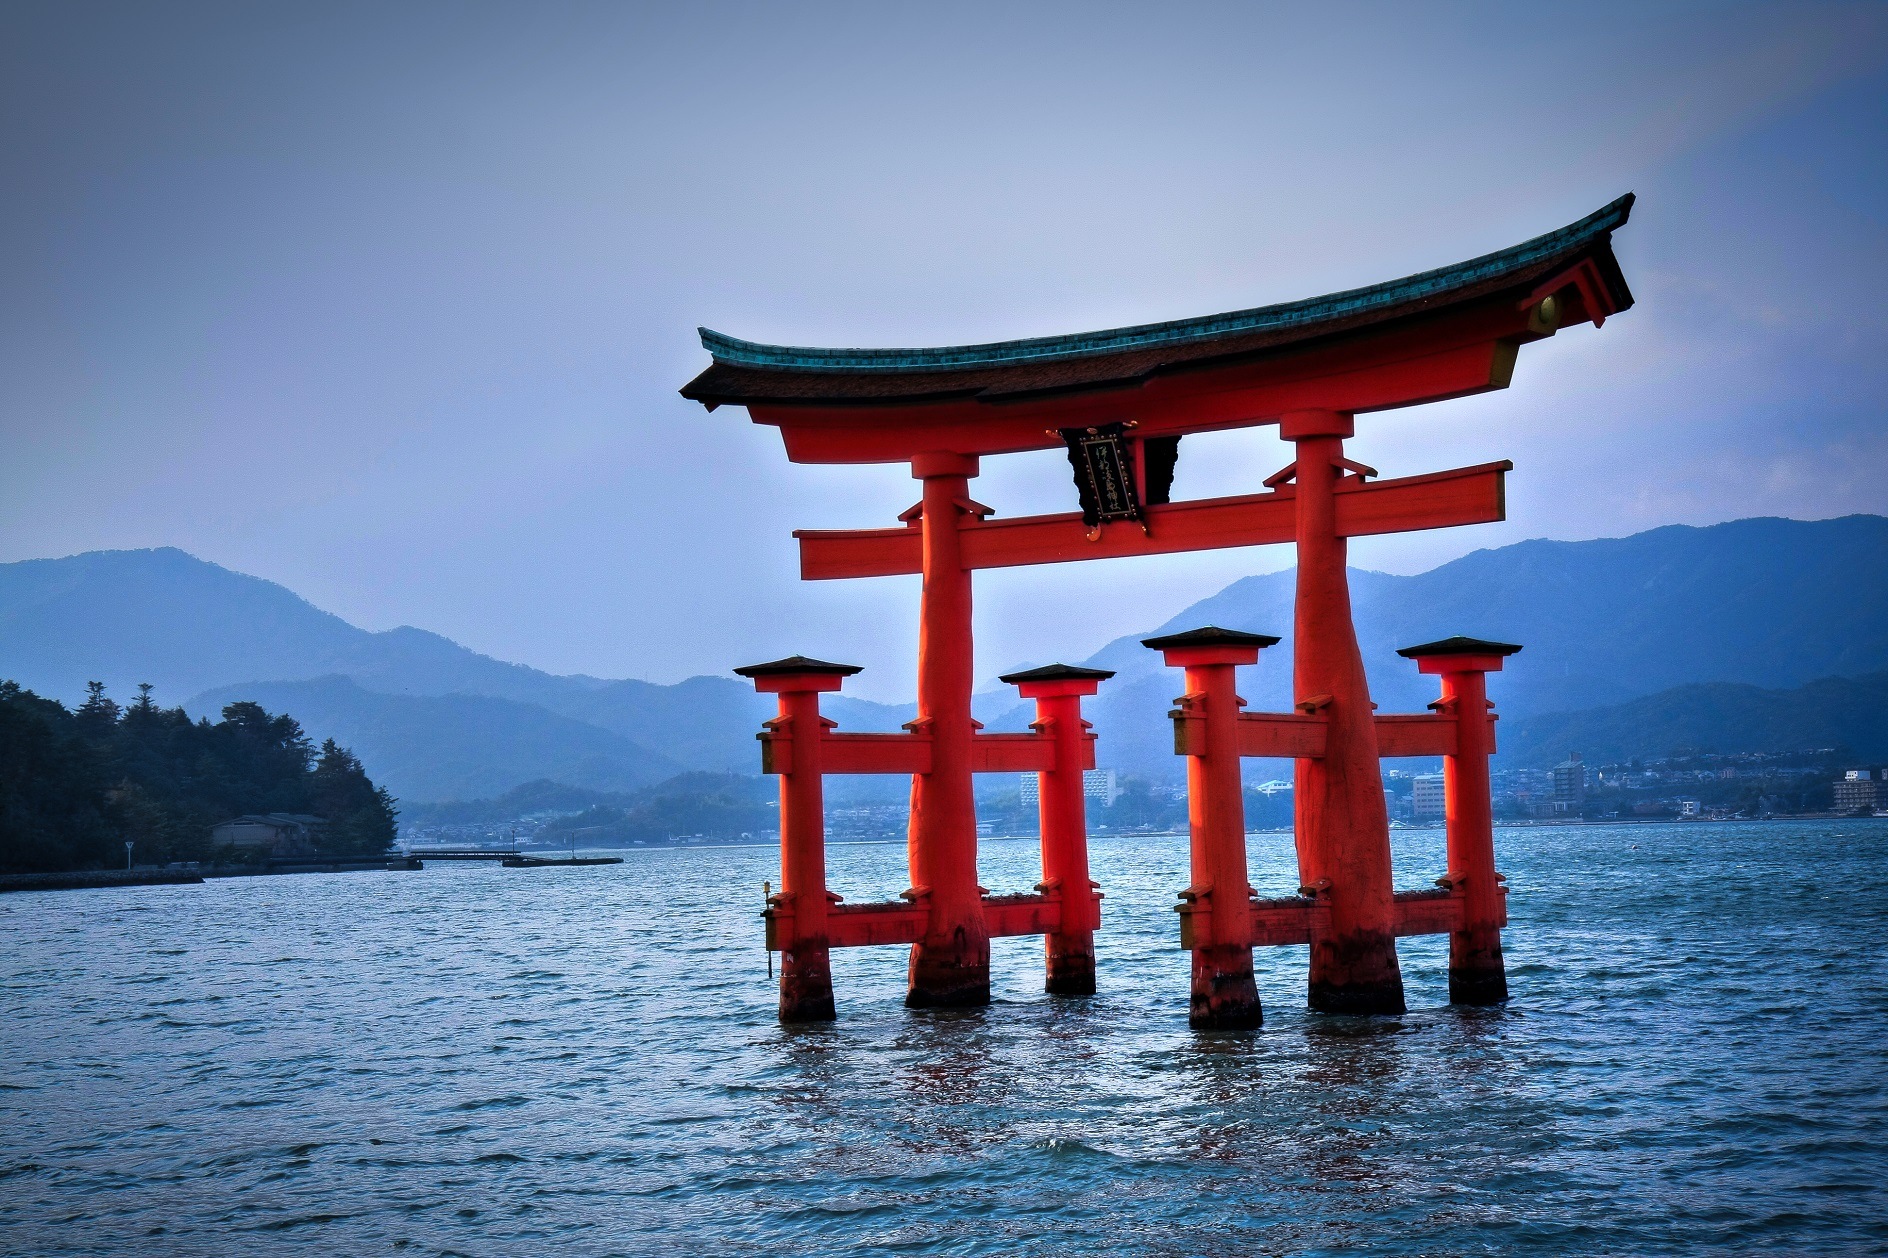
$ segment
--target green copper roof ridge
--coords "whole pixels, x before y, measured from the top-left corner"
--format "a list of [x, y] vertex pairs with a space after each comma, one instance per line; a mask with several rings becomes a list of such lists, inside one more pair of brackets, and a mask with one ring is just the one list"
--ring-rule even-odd
[[1575, 223], [1498, 252], [1369, 287], [1234, 312], [1085, 333], [936, 348], [840, 349], [768, 345], [740, 340], [704, 327], [698, 329], [702, 344], [718, 362], [757, 367], [836, 371], [971, 368], [1066, 359], [1196, 341], [1243, 332], [1288, 328], [1436, 295], [1561, 254], [1608, 234], [1626, 222], [1635, 198], [1630, 192]]

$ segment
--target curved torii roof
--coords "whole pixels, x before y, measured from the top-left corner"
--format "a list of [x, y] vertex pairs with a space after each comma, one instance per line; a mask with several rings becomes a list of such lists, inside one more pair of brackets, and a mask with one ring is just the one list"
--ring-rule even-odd
[[[1578, 222], [1494, 254], [1366, 288], [1236, 312], [1072, 335], [924, 349], [829, 349], [755, 344], [703, 328], [699, 334], [714, 363], [680, 391], [707, 406], [744, 405], [757, 422], [781, 425], [792, 459], [816, 462], [886, 461], [933, 449], [976, 455], [1059, 445], [1044, 429], [1134, 419], [1148, 436], [1262, 423], [1293, 409], [1373, 410], [1506, 386], [1517, 346], [1579, 322], [1600, 323], [1634, 303], [1611, 248], [1611, 233], [1626, 222], [1635, 198], [1629, 193]], [[1544, 318], [1540, 302], [1553, 296], [1552, 313]]]

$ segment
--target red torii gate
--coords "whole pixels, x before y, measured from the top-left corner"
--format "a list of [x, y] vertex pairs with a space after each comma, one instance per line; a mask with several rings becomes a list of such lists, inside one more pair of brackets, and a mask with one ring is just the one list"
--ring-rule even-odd
[[[992, 935], [1042, 933], [1049, 937], [1049, 990], [1091, 990], [1098, 898], [1088, 881], [1079, 776], [1094, 754], [1078, 705], [1108, 675], [1063, 667], [1006, 678], [1039, 702], [1033, 735], [982, 735], [972, 717], [971, 570], [1292, 541], [1298, 553], [1293, 674], [1296, 714], [1238, 716], [1231, 671], [1273, 640], [1221, 631], [1148, 641], [1189, 674], [1176, 725], [1176, 750], [1189, 756], [1194, 877], [1183, 902], [1183, 942], [1194, 950], [1194, 1025], [1253, 1026], [1260, 1015], [1250, 962], [1254, 944], [1311, 942], [1310, 1005], [1327, 1011], [1396, 1012], [1405, 1006], [1394, 944], [1397, 934], [1450, 932], [1452, 999], [1483, 1002], [1505, 998], [1498, 939], [1505, 912], [1493, 867], [1486, 778], [1492, 719], [1461, 719], [1484, 701], [1480, 678], [1517, 647], [1460, 638], [1405, 651], [1444, 680], [1443, 710], [1433, 717], [1376, 717], [1352, 623], [1346, 574], [1348, 537], [1502, 520], [1505, 462], [1390, 480], [1344, 456], [1356, 415], [1507, 387], [1521, 345], [1628, 309], [1633, 301], [1610, 247], [1634, 199], [1629, 195], [1566, 228], [1470, 262], [1351, 292], [1235, 313], [1071, 336], [935, 349], [836, 350], [759, 345], [700, 330], [714, 363], [681, 391], [710, 408], [736, 404], [780, 431], [793, 462], [907, 462], [924, 489], [897, 529], [798, 531], [804, 579], [922, 573], [917, 719], [903, 735], [834, 734], [816, 699], [857, 669], [798, 657], [738, 670], [781, 698], [781, 714], [763, 737], [768, 771], [782, 774], [783, 885], [769, 912], [769, 943], [783, 951], [781, 1017], [833, 1017], [828, 952], [835, 945], [911, 942], [910, 1006], [985, 1004]], [[911, 773], [911, 886], [898, 904], [842, 906], [825, 890], [819, 780], [823, 772]], [[1444, 755], [1450, 802], [1450, 871], [1440, 892], [1393, 893], [1380, 765], [1382, 755]], [[1045, 879], [1034, 896], [993, 896], [977, 885], [973, 773], [1041, 772]], [[1288, 754], [1297, 761], [1297, 847], [1304, 892], [1290, 903], [1255, 901], [1246, 883], [1238, 757]], [[1275, 422], [1298, 456], [1257, 494], [1174, 504], [1167, 499], [1180, 436]], [[1003, 519], [968, 496], [982, 456], [1063, 446], [1075, 467], [1082, 512]]]

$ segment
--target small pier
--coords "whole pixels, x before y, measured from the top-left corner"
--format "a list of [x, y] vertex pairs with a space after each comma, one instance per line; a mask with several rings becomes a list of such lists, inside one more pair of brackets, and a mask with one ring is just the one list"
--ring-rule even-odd
[[444, 849], [412, 849], [407, 854], [412, 861], [495, 861], [508, 868], [566, 867], [608, 865], [624, 863], [621, 857], [609, 856], [578, 857], [574, 855], [558, 857], [550, 857], [527, 853], [516, 849], [448, 848]]
[[493, 861], [508, 862], [522, 859], [524, 854], [515, 849], [458, 848], [454, 849], [410, 849], [407, 853], [408, 857], [420, 860], [469, 861]]

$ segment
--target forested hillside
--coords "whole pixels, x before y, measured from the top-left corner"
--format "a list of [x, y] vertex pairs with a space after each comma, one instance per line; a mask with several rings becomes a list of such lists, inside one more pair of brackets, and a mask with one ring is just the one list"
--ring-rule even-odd
[[180, 708], [160, 708], [147, 690], [123, 708], [98, 684], [76, 712], [7, 680], [0, 683], [0, 872], [30, 872], [123, 867], [129, 840], [139, 863], [213, 859], [210, 827], [240, 814], [279, 812], [310, 814], [327, 819], [316, 840], [320, 854], [335, 859], [376, 856], [393, 846], [396, 814], [393, 798], [371, 781], [352, 752], [328, 739], [317, 752], [297, 721], [248, 702], [230, 704], [219, 722], [194, 721]]
[[1499, 726], [1502, 764], [1518, 767], [1548, 767], [1576, 748], [1589, 760], [1615, 762], [1672, 755], [1681, 751], [1725, 754], [1795, 752], [1826, 748], [1844, 750], [1857, 762], [1888, 760], [1888, 671], [1857, 678], [1825, 678], [1791, 690], [1770, 690], [1734, 683], [1703, 683], [1677, 688], [1620, 705], [1502, 720]]

